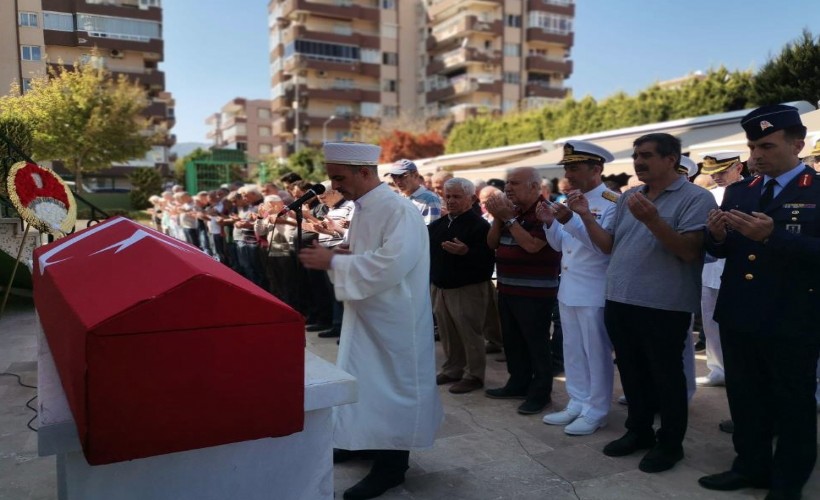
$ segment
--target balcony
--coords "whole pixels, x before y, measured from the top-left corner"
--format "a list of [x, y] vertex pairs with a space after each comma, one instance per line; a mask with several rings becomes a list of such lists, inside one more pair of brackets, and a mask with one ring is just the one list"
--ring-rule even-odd
[[546, 12], [573, 17], [575, 16], [575, 6], [574, 2], [565, 2], [546, 0], [528, 0], [527, 5], [527, 10], [531, 12], [534, 11]]
[[434, 19], [449, 10], [456, 8], [467, 8], [475, 6], [494, 7], [498, 7], [503, 6], [503, 0], [440, 0], [438, 1], [434, 1], [428, 8], [428, 15]]
[[[472, 32], [477, 33], [490, 34], [494, 36], [502, 36], [503, 32], [503, 21], [499, 19], [491, 21], [486, 21], [480, 20], [476, 15], [462, 15], [460, 16], [443, 22], [433, 27], [430, 37], [428, 37], [428, 49], [433, 48], [439, 44], [443, 44], [449, 39], [467, 34]], [[430, 38], [434, 38], [434, 47], [430, 47]]]
[[168, 120], [168, 107], [166, 103], [162, 102], [157, 102], [155, 101], [146, 107], [141, 114], [146, 117], [152, 119]]
[[470, 63], [482, 63], [486, 65], [494, 67], [501, 64], [501, 52], [492, 50], [481, 50], [474, 47], [467, 47], [453, 50], [433, 58], [427, 68], [427, 75], [429, 76], [465, 66]]
[[526, 41], [531, 42], [541, 42], [549, 44], [555, 44], [560, 45], [563, 47], [571, 47], [574, 42], [574, 33], [571, 32], [567, 33], [555, 33], [547, 32], [540, 28], [527, 28], [526, 35]]
[[426, 99], [428, 103], [447, 100], [475, 92], [486, 92], [500, 95], [502, 91], [502, 82], [498, 80], [486, 78], [473, 78], [462, 76], [450, 80], [448, 85], [435, 89], [431, 90], [426, 93]]
[[165, 87], [165, 73], [159, 70], [147, 69], [142, 73], [112, 71], [112, 77], [116, 79], [119, 75], [123, 75], [131, 81], [152, 90], [163, 90]]
[[346, 45], [354, 45], [363, 48], [380, 49], [380, 37], [378, 33], [373, 33], [353, 32], [349, 35], [330, 32], [325, 32], [309, 30], [305, 25], [293, 25], [284, 32], [283, 39], [283, 43], [286, 44], [294, 40], [307, 40]]
[[562, 99], [567, 96], [569, 89], [562, 87], [552, 87], [547, 84], [538, 82], [528, 82], [525, 87], [526, 97], [540, 97], [558, 99]]
[[304, 12], [313, 15], [330, 18], [346, 20], [363, 20], [378, 23], [380, 20], [380, 13], [378, 5], [368, 7], [354, 4], [350, 5], [340, 5], [333, 3], [325, 3], [316, 1], [298, 0], [285, 0], [282, 4], [282, 8], [281, 12], [284, 17], [294, 18], [296, 14]]
[[372, 63], [365, 63], [355, 60], [347, 60], [318, 56], [310, 56], [303, 54], [297, 54], [285, 60], [283, 66], [284, 71], [292, 73], [296, 71], [307, 69], [313, 69], [319, 71], [332, 72], [343, 72], [350, 73], [378, 78], [381, 73], [380, 68], [380, 64]]
[[554, 73], [560, 73], [564, 75], [564, 78], [568, 78], [571, 74], [573, 69], [572, 61], [568, 60], [557, 60], [537, 55], [532, 55], [526, 57], [525, 67], [527, 71]]
[[162, 22], [162, 9], [157, 7], [151, 7], [147, 9], [142, 9], [135, 5], [95, 4], [83, 2], [82, 3], [76, 0], [42, 0], [42, 10], [66, 13], [76, 13], [79, 7], [81, 13], [104, 16], [121, 17], [135, 19]]

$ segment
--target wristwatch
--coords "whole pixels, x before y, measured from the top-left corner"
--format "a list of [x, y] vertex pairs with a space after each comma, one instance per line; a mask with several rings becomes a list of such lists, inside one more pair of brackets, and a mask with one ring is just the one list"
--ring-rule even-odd
[[506, 219], [503, 223], [504, 227], [508, 228], [512, 226], [513, 224], [517, 222], [517, 218], [515, 217], [512, 218], [507, 220]]

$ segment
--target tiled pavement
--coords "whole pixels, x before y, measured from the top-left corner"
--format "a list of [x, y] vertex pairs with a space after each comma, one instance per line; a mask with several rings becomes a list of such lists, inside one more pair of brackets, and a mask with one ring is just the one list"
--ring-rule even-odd
[[[626, 409], [614, 402], [621, 390], [616, 388], [609, 425], [592, 436], [572, 437], [565, 435], [561, 428], [543, 425], [540, 415], [522, 416], [514, 412], [518, 402], [488, 399], [479, 391], [463, 395], [453, 395], [442, 388], [441, 396], [445, 406], [446, 419], [433, 449], [411, 453], [411, 467], [404, 485], [391, 490], [382, 499], [555, 499], [622, 499], [626, 500], [687, 499], [762, 499], [766, 492], [761, 490], [722, 493], [705, 490], [697, 486], [697, 478], [704, 474], [724, 470], [732, 459], [731, 436], [718, 431], [717, 422], [729, 415], [723, 388], [699, 389], [690, 406], [689, 427], [684, 445], [686, 456], [673, 470], [658, 474], [646, 474], [636, 469], [641, 455], [619, 458], [606, 457], [600, 452], [605, 443], [622, 435]], [[0, 380], [0, 500], [35, 500], [56, 498], [56, 474], [54, 457], [37, 458], [36, 435], [25, 427], [33, 413], [24, 404], [36, 391], [18, 385], [15, 378], [3, 376]], [[33, 309], [28, 301], [16, 298], [0, 321], [0, 370], [20, 374], [25, 384], [36, 385], [36, 344]], [[365, 475], [370, 466], [363, 462], [339, 464], [335, 469], [335, 485], [338, 495]], [[332, 361], [336, 351], [335, 341], [308, 334], [308, 349]], [[494, 360], [499, 355], [488, 355], [487, 386], [494, 387], [502, 384], [506, 377], [505, 364]], [[562, 378], [558, 378], [553, 391], [553, 408], [561, 409], [567, 400]], [[820, 474], [815, 474], [804, 491], [804, 499], [820, 498]], [[698, 373], [705, 371], [704, 359], [699, 356]]]

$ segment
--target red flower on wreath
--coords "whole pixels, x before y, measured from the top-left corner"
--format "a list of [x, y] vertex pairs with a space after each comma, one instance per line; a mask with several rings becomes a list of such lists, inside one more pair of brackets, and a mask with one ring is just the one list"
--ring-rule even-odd
[[53, 174], [32, 163], [27, 163], [17, 174], [15, 178], [15, 188], [21, 203], [23, 206], [30, 207], [32, 202], [40, 198], [48, 198], [62, 203], [64, 209], [68, 209], [69, 203], [64, 187]]

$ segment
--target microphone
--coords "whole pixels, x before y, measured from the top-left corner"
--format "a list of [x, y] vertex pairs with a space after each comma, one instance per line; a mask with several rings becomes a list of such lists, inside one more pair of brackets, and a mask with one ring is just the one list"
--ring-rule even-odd
[[313, 185], [300, 197], [282, 209], [276, 216], [277, 218], [286, 214], [290, 211], [299, 210], [302, 205], [313, 197], [324, 193], [326, 189], [324, 185], [319, 183]]

